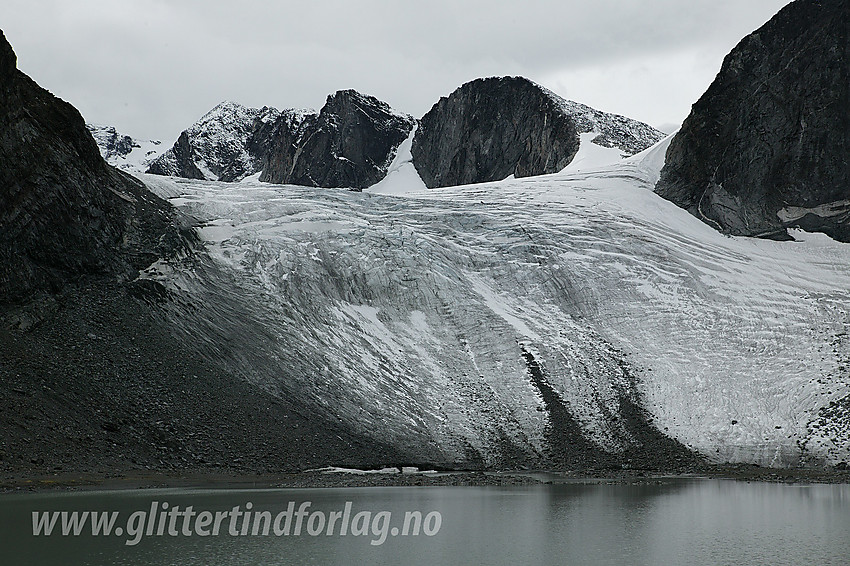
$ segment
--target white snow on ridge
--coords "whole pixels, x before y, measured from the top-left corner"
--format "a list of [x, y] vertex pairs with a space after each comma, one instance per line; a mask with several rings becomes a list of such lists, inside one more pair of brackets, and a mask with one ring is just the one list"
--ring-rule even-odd
[[265, 123], [274, 122], [282, 113], [275, 108], [265, 107], [260, 109], [247, 107], [231, 101], [224, 101], [213, 108], [187, 130], [193, 154], [197, 166], [208, 180], [218, 180], [219, 176], [206, 162], [206, 158], [213, 159], [221, 155], [228, 155], [232, 157], [225, 163], [232, 168], [231, 162], [235, 162], [248, 175], [256, 173], [257, 166], [246, 148], [247, 143], [254, 121], [258, 119]]
[[564, 113], [572, 117], [580, 134], [594, 132], [598, 134], [591, 138], [591, 142], [601, 147], [619, 149], [629, 155], [633, 155], [645, 149], [648, 143], [658, 142], [664, 138], [666, 134], [647, 124], [624, 116], [600, 111], [583, 104], [570, 100], [566, 100], [545, 87], [538, 85], [547, 96], [562, 109]]
[[[620, 389], [629, 385], [608, 342], [625, 353], [638, 378], [638, 387], [659, 429], [717, 460], [746, 461], [766, 465], [850, 461], [850, 430], [824, 408], [850, 394], [850, 247], [819, 235], [799, 234], [801, 242], [780, 242], [724, 236], [652, 192], [669, 138], [637, 156], [605, 166], [487, 184], [418, 191], [403, 199], [365, 193], [246, 183], [236, 185], [179, 180], [179, 208], [225, 230], [205, 234], [211, 254], [239, 285], [216, 283], [236, 300], [250, 301], [250, 322], [212, 295], [204, 300], [204, 319], [238, 324], [243, 368], [270, 389], [298, 386], [347, 423], [402, 446], [435, 445], [452, 461], [471, 447], [487, 457], [488, 448], [507, 438], [532, 452], [542, 449], [546, 419], [518, 349], [518, 341], [534, 353], [590, 440], [614, 452], [623, 448], [623, 424], [610, 417]], [[304, 382], [280, 382], [282, 368], [297, 368]], [[202, 293], [190, 276], [177, 274], [175, 285]], [[180, 314], [191, 325], [194, 311]], [[159, 187], [174, 198], [173, 185]]]
[[624, 160], [630, 165], [638, 170], [637, 176], [649, 187], [654, 187], [657, 183], [660, 177], [660, 173], [664, 165], [667, 151], [672, 140], [678, 132], [678, 129], [645, 150]]

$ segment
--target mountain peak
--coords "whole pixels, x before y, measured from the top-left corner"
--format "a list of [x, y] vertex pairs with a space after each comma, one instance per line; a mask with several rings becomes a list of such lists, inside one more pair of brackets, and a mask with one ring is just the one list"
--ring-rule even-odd
[[258, 171], [264, 157], [264, 147], [254, 139], [256, 131], [264, 125], [275, 122], [281, 115], [280, 111], [271, 107], [251, 108], [234, 101], [223, 101], [204, 114], [200, 119], [181, 134], [174, 146], [150, 164], [147, 173], [211, 180], [237, 181]]
[[237, 102], [225, 100], [215, 106], [205, 114], [196, 122], [196, 126], [213, 122], [219, 122], [226, 123], [235, 120], [243, 120], [251, 118], [264, 112], [272, 111], [277, 112], [277, 110], [264, 107], [261, 109], [251, 108]]
[[87, 124], [86, 126], [100, 149], [101, 156], [111, 165], [119, 169], [133, 173], [144, 173], [152, 161], [158, 158], [164, 148], [159, 140], [147, 140], [137, 139], [118, 131], [114, 126], [91, 124]]
[[290, 122], [287, 130], [280, 129], [266, 163], [261, 180], [276, 183], [288, 183], [313, 186], [363, 189], [376, 183], [384, 177], [399, 145], [405, 140], [416, 123], [409, 115], [396, 112], [385, 102], [352, 89], [336, 91], [327, 97], [326, 103], [317, 115], [306, 117], [298, 123]]
[[[328, 187], [366, 188], [383, 179], [401, 143], [407, 138], [418, 121], [375, 97], [352, 89], [341, 89], [329, 95], [320, 111], [247, 107], [232, 101], [222, 101], [182, 134], [172, 149], [153, 162], [148, 172], [211, 180], [233, 181], [261, 171], [260, 179], [266, 182]], [[613, 160], [640, 152], [664, 137], [663, 133], [643, 123], [566, 100], [523, 76], [485, 77], [468, 82], [438, 102], [424, 118], [412, 142], [413, 161], [427, 186], [434, 187], [504, 179], [508, 175], [525, 176], [557, 172], [570, 164], [583, 142], [614, 150], [607, 153]]]
[[216, 113], [222, 111], [231, 110], [246, 109], [247, 107], [240, 103], [230, 100], [223, 100], [213, 107], [207, 114], [207, 115]]
[[610, 148], [618, 148], [626, 155], [632, 155], [652, 145], [664, 137], [664, 133], [638, 121], [602, 112], [564, 99], [525, 77], [508, 76], [475, 79], [463, 85], [446, 97], [442, 97], [423, 118], [413, 141], [412, 154], [417, 169], [428, 188], [501, 180], [511, 175], [519, 177], [558, 172], [572, 162], [580, 147], [580, 134], [597, 133], [591, 143]]
[[336, 113], [349, 111], [347, 109], [351, 107], [356, 107], [362, 109], [373, 109], [372, 115], [376, 118], [380, 116], [391, 119], [400, 119], [404, 121], [412, 120], [411, 116], [405, 113], [395, 110], [387, 103], [373, 96], [359, 92], [353, 89], [339, 90], [328, 96], [323, 111]]

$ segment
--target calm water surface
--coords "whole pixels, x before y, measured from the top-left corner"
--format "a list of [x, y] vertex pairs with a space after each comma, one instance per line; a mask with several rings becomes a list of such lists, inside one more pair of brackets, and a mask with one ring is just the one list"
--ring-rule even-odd
[[[601, 485], [571, 484], [513, 488], [376, 488], [296, 490], [147, 490], [104, 492], [19, 494], [0, 495], [0, 563], [12, 565], [229, 565], [350, 564], [459, 565], [850, 565], [850, 485], [797, 486], [714, 480], [676, 480], [657, 485]], [[299, 536], [294, 535], [295, 519], [289, 524], [289, 535], [275, 536], [273, 523], [264, 537], [262, 518], [254, 537], [251, 522], [241, 537], [244, 515], [229, 515], [221, 521], [218, 537], [213, 535], [210, 527], [187, 524], [188, 536], [181, 533], [184, 520], [198, 521], [199, 516], [175, 515], [173, 529], [180, 534], [169, 536], [168, 515], [162, 515], [162, 535], [156, 534], [159, 523], [141, 525], [140, 520], [163, 513], [163, 502], [171, 509], [216, 512], [244, 511], [250, 501], [252, 513], [268, 512], [272, 520], [280, 514], [279, 531], [283, 531], [290, 501], [295, 510], [307, 502]], [[51, 536], [33, 536], [32, 511], [119, 511], [114, 528], [121, 527], [121, 535], [93, 536], [88, 521], [79, 536], [62, 536], [61, 514]], [[405, 513], [419, 511], [424, 519], [418, 535], [412, 534], [416, 516], [412, 514], [407, 537], [402, 534]], [[346, 503], [350, 503], [345, 536], [339, 535]], [[327, 533], [332, 512], [340, 513], [331, 536]], [[228, 533], [232, 517], [237, 537]], [[135, 523], [127, 524], [135, 512]]]

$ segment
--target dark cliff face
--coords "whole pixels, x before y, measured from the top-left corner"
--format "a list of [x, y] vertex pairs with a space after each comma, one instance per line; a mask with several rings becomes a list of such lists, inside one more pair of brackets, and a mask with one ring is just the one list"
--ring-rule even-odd
[[125, 277], [146, 266], [178, 243], [180, 238], [171, 218], [171, 207], [146, 189], [141, 183], [106, 164], [78, 111], [71, 105], [53, 96], [16, 68], [16, 56], [0, 31], [0, 303], [22, 301], [37, 291], [58, 289], [70, 280], [86, 275], [107, 273]]
[[850, 241], [850, 172], [847, 165], [850, 152], [850, 67], [848, 63], [850, 4], [847, 0], [797, 0], [784, 8], [764, 26], [741, 41], [726, 58], [716, 79], [698, 102], [671, 143], [656, 191], [714, 227], [733, 234], [787, 239], [786, 227], [793, 226], [824, 232], [844, 241]]
[[[182, 249], [190, 233], [177, 228], [172, 206], [150, 193], [139, 181], [107, 165], [77, 110], [53, 96], [16, 69], [16, 56], [0, 31], [0, 414], [4, 415], [0, 443], [0, 471], [4, 476], [32, 478], [57, 473], [126, 473], [132, 470], [167, 470], [294, 471], [332, 463], [360, 467], [399, 459], [396, 453], [360, 437], [337, 422], [322, 417], [299, 397], [278, 398], [236, 374], [201, 350], [193, 336], [182, 336], [174, 323], [148, 301], [166, 300], [154, 289], [123, 283], [154, 261]], [[203, 262], [203, 253], [191, 258]]]
[[289, 183], [298, 184], [293, 180], [293, 169], [302, 152], [302, 144], [307, 137], [306, 133], [314, 131], [317, 115], [284, 111], [278, 120], [270, 127], [268, 132], [263, 136], [267, 138], [268, 147], [262, 167], [261, 181], [276, 183]]
[[385, 175], [397, 148], [407, 137], [415, 125], [415, 120], [409, 116], [394, 112], [386, 103], [352, 90], [343, 90], [329, 96], [319, 115], [309, 116], [299, 122], [283, 115], [260, 180], [270, 182], [325, 187], [365, 188], [380, 181]]
[[579, 137], [575, 122], [567, 116], [554, 99], [539, 86], [521, 77], [478, 79], [463, 85], [447, 97], [441, 98], [423, 118], [413, 141], [412, 152], [417, 170], [428, 188], [501, 180], [512, 174], [521, 177], [557, 172], [569, 164], [579, 148]]

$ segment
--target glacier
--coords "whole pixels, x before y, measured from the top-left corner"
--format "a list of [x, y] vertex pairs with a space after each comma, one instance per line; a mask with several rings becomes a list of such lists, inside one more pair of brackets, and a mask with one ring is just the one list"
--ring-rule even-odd
[[[850, 461], [850, 315], [850, 247], [821, 235], [794, 231], [795, 242], [780, 242], [722, 235], [653, 192], [670, 138], [624, 161], [611, 155], [556, 174], [457, 187], [417, 190], [409, 175], [396, 175], [405, 185], [394, 189], [390, 178], [373, 192], [266, 184], [249, 178], [237, 184], [141, 175], [152, 190], [198, 221], [206, 252], [177, 261], [157, 261], [139, 276], [159, 284], [169, 299], [158, 304], [179, 336], [275, 395], [297, 395], [318, 411], [367, 437], [391, 443], [410, 455], [411, 462], [504, 466], [507, 453], [528, 461], [543, 459], [552, 446], [552, 398], [566, 408], [584, 443], [603, 454], [625, 454], [637, 441], [637, 430], [629, 417], [629, 403], [642, 406], [652, 426], [715, 462], [747, 462], [770, 466], [837, 464]], [[403, 147], [393, 171], [411, 167]]]

